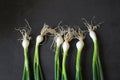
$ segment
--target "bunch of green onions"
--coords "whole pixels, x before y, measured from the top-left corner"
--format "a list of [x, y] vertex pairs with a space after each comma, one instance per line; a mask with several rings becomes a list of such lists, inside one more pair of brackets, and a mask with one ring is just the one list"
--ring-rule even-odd
[[[72, 40], [73, 36], [73, 32], [71, 28], [68, 28], [68, 30], [65, 30], [61, 27], [60, 26], [57, 32], [55, 29], [53, 29], [49, 28], [48, 31], [50, 33], [54, 35], [54, 40], [56, 48], [55, 52], [54, 61], [54, 80], [60, 80], [60, 75], [61, 77], [62, 75], [61, 80], [67, 80], [66, 65], [66, 59], [69, 48], [69, 43], [68, 42]], [[62, 74], [61, 72], [60, 69], [61, 71], [60, 64], [60, 56], [59, 58], [60, 54], [60, 50], [62, 44], [63, 52], [62, 67]], [[63, 34], [64, 36], [64, 40], [65, 40], [63, 43]]]
[[99, 25], [100, 24], [93, 26], [92, 23], [90, 25], [83, 17], [83, 19], [85, 22], [84, 23], [86, 27], [87, 27], [89, 32], [89, 36], [90, 36], [93, 42], [94, 46], [93, 56], [92, 61], [92, 68], [93, 76], [93, 80], [104, 80], [103, 77], [102, 67], [101, 64], [99, 54], [98, 45], [98, 41], [96, 35], [96, 33], [94, 31]]
[[[39, 53], [39, 46], [44, 40], [44, 36], [48, 33], [54, 35], [54, 40], [56, 48], [55, 52], [54, 61], [54, 80], [68, 80], [66, 69], [66, 61], [68, 52], [70, 47], [69, 42], [74, 38], [78, 39], [79, 40], [76, 44], [77, 49], [76, 58], [76, 71], [75, 80], [82, 80], [82, 74], [81, 69], [82, 71], [81, 62], [81, 54], [84, 46], [84, 42], [85, 34], [84, 36], [85, 31], [81, 30], [80, 28], [76, 31], [72, 28], [67, 28], [67, 30], [62, 28], [59, 28], [57, 32], [55, 29], [49, 28], [49, 26], [45, 24], [44, 25], [40, 33], [36, 38], [35, 50], [34, 55], [33, 69], [34, 71], [34, 80], [44, 80], [44, 79], [41, 66], [40, 64]], [[92, 66], [93, 80], [103, 80], [103, 75], [102, 68], [99, 55], [98, 46], [98, 41], [96, 35], [94, 31], [96, 29], [98, 25], [94, 26], [91, 24], [90, 24], [83, 18], [85, 26], [87, 27], [89, 32], [89, 36], [90, 36], [93, 42], [94, 46], [93, 56], [92, 61]], [[22, 80], [30, 80], [29, 59], [28, 61], [28, 49], [31, 37], [30, 38], [31, 28], [29, 25], [27, 21], [26, 20], [27, 24], [26, 28], [25, 26], [15, 30], [21, 31], [19, 32], [21, 33], [23, 38], [22, 40], [22, 44], [24, 51], [24, 59], [25, 57], [24, 64], [24, 68], [23, 73]], [[60, 50], [62, 44], [63, 53], [62, 62], [62, 73], [60, 70]]]

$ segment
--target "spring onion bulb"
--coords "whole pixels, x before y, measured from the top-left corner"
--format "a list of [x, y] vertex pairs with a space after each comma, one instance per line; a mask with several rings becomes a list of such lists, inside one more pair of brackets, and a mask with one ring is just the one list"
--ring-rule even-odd
[[39, 60], [39, 45], [42, 41], [43, 43], [44, 37], [47, 33], [48, 27], [48, 25], [44, 24], [44, 25], [41, 31], [40, 36], [39, 34], [36, 38], [36, 42], [34, 56], [34, 60], [33, 64], [34, 74], [34, 80], [44, 80], [42, 71], [41, 66]]
[[99, 25], [94, 26], [91, 24], [89, 24], [84, 18], [85, 22], [86, 23], [84, 23], [88, 29], [90, 38], [92, 39], [94, 46], [93, 56], [92, 63], [92, 68], [93, 76], [93, 80], [104, 80], [103, 77], [102, 67], [101, 64], [99, 55], [98, 46], [98, 42], [96, 34], [94, 31]]
[[82, 80], [82, 76], [81, 69], [82, 71], [81, 66], [81, 53], [84, 46], [84, 42], [83, 39], [85, 38], [84, 33], [85, 32], [80, 29], [79, 28], [77, 33], [75, 30], [74, 36], [75, 34], [75, 38], [77, 38], [79, 40], [76, 44], [77, 49], [76, 62], [76, 73], [75, 80]]
[[28, 53], [28, 49], [31, 37], [29, 36], [31, 31], [31, 28], [27, 22], [28, 26], [29, 27], [19, 27], [21, 28], [15, 30], [21, 31], [20, 32], [22, 35], [23, 39], [21, 39], [22, 41], [22, 46], [24, 50], [24, 68], [23, 73], [22, 80], [30, 80], [30, 73], [29, 66]]
[[61, 76], [62, 80], [68, 80], [66, 70], [66, 60], [68, 52], [70, 46], [69, 43], [73, 38], [73, 31], [75, 30], [68, 28], [69, 29], [65, 32], [67, 32], [64, 36], [64, 41], [62, 46], [63, 50], [63, 54], [62, 65], [62, 78]]

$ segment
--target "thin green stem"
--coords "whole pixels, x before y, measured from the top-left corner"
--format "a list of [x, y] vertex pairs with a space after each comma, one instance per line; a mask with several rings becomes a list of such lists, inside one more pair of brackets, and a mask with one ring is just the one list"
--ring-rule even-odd
[[97, 60], [99, 68], [99, 70], [100, 80], [104, 80], [103, 75], [102, 68], [99, 56], [98, 56]]
[[57, 80], [60, 80], [60, 60], [58, 58], [57, 63]]
[[97, 40], [95, 41], [94, 42], [94, 46], [93, 59], [92, 65], [93, 73], [93, 80], [103, 80], [103, 76], [102, 69], [99, 57], [98, 44]]
[[81, 57], [80, 59], [81, 55], [82, 49], [80, 49], [77, 51], [76, 62], [76, 75], [75, 80], [82, 80], [81, 67]]
[[35, 47], [34, 60], [33, 66], [34, 68], [34, 79], [37, 80], [43, 80], [43, 76], [42, 71], [39, 60], [39, 52], [38, 48], [39, 50], [39, 45], [37, 43]]
[[29, 67], [28, 54], [27, 56], [28, 52], [28, 48], [27, 48], [25, 49], [24, 50], [24, 59], [25, 57], [24, 64], [24, 68], [23, 73], [22, 80], [30, 80], [30, 76]]
[[93, 80], [97, 80], [97, 79], [96, 66], [97, 54], [98, 54], [97, 51], [97, 47], [96, 42], [94, 42], [94, 46], [93, 59], [92, 64], [93, 76]]
[[56, 50], [54, 60], [54, 70], [55, 68], [54, 73], [55, 80], [59, 80], [60, 78], [60, 68], [59, 55], [60, 50], [58, 49], [60, 49], [60, 45], [56, 47]]
[[63, 55], [62, 66], [62, 80], [68, 80], [67, 77], [66, 68], [65, 64], [66, 66], [66, 59], [68, 51], [64, 52], [63, 51]]

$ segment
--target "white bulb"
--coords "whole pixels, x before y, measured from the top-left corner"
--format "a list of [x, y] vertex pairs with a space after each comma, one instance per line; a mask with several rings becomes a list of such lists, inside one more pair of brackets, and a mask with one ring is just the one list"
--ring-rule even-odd
[[22, 44], [23, 48], [28, 48], [29, 44], [29, 40], [25, 39], [23, 39]]
[[68, 51], [69, 47], [70, 47], [69, 43], [65, 41], [62, 46], [63, 48], [63, 52]]
[[92, 41], [96, 41], [96, 36], [95, 32], [91, 30], [89, 33], [90, 37], [94, 40]]
[[83, 48], [84, 44], [83, 40], [81, 40], [77, 42], [76, 45], [76, 46], [78, 50]]
[[63, 43], [63, 39], [60, 35], [59, 38], [58, 36], [56, 40], [57, 46], [59, 46]]
[[39, 35], [38, 35], [36, 39], [36, 44], [40, 44], [43, 40], [43, 36]]

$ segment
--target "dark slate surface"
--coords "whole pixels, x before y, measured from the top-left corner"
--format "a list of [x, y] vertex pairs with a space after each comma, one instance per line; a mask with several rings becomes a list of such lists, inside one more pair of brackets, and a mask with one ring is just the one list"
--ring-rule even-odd
[[[120, 35], [119, 37], [120, 31], [120, 1], [118, 0], [1, 0], [0, 3], [0, 80], [21, 80], [22, 73], [23, 69], [24, 58], [23, 53], [23, 49], [20, 43], [20, 42], [16, 40], [22, 36], [17, 32], [13, 29], [16, 27], [24, 26], [25, 24], [24, 19], [26, 18], [29, 22], [32, 28], [32, 35], [31, 33], [32, 38], [29, 49], [29, 55], [31, 71], [31, 80], [33, 80], [33, 72], [32, 68], [33, 60], [34, 47], [35, 43], [35, 37], [39, 34], [43, 24], [46, 23], [52, 27], [56, 27], [59, 22], [62, 21], [64, 25], [65, 24], [73, 26], [75, 25], [79, 25], [82, 29], [86, 29], [83, 24], [81, 20], [82, 17], [86, 18], [89, 22], [91, 20], [93, 16], [96, 16], [95, 23], [98, 23], [104, 21], [104, 22], [101, 26], [96, 32], [99, 39], [100, 55], [103, 67], [105, 80], [120, 80], [120, 49], [119, 51], [120, 45]], [[40, 58], [42, 66], [46, 80], [53, 80], [53, 76], [54, 72], [53, 70], [54, 54], [53, 50], [49, 49], [52, 42], [52, 39], [48, 39], [47, 37], [46, 41], [42, 47], [41, 45], [40, 52]], [[83, 78], [85, 80], [92, 80], [91, 66], [92, 52], [93, 48], [92, 47], [92, 42], [88, 35], [87, 34], [85, 41], [85, 45], [82, 56]], [[76, 40], [74, 40], [70, 43], [71, 45], [70, 50], [67, 57], [67, 71], [69, 79], [70, 80], [74, 80], [75, 72], [75, 55], [76, 50], [75, 46]]]

